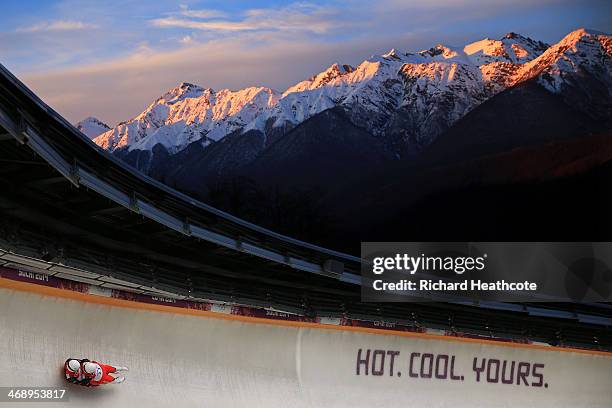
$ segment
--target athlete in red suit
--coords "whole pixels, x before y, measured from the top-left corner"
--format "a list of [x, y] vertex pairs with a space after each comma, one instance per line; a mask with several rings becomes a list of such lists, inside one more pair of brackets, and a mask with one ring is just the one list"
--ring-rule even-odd
[[66, 380], [73, 383], [85, 386], [97, 386], [105, 384], [113, 383], [117, 384], [125, 381], [125, 377], [117, 374], [122, 371], [128, 371], [128, 367], [117, 367], [100, 363], [86, 359], [80, 360], [71, 358], [65, 361], [64, 367]]
[[81, 366], [83, 360], [73, 359], [75, 358], [70, 358], [66, 360], [64, 367], [64, 371], [66, 380], [72, 383], [81, 384], [84, 377]]
[[90, 386], [95, 386], [112, 383], [116, 384], [125, 381], [125, 378], [117, 373], [121, 371], [128, 371], [127, 367], [116, 367], [93, 361], [82, 362], [82, 370], [84, 378]]

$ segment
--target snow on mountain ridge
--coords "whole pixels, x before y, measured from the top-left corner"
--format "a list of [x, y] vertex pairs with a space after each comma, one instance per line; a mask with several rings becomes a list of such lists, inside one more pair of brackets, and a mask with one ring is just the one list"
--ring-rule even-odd
[[313, 76], [309, 79], [290, 87], [283, 93], [283, 97], [291, 93], [315, 89], [326, 84], [343, 75], [353, 72], [355, 68], [349, 65], [344, 65], [340, 66], [337, 62], [330, 66], [330, 67], [318, 74]]
[[514, 33], [508, 33], [499, 40], [494, 40], [487, 38], [466, 45], [463, 50], [476, 65], [482, 65], [497, 62], [507, 62], [515, 64], [523, 64], [537, 57], [549, 47], [549, 45], [539, 41], [535, 41], [530, 38]]
[[537, 58], [525, 64], [519, 75], [515, 79], [515, 84], [538, 76], [538, 82], [548, 90], [556, 93], [569, 84], [571, 76], [582, 71], [587, 71], [608, 86], [608, 89], [612, 89], [612, 36], [598, 31], [581, 28], [570, 33], [557, 43], [549, 48]]
[[[421, 143], [425, 143], [442, 131], [445, 127], [440, 128], [441, 123], [449, 125], [459, 119], [476, 106], [492, 95], [487, 90], [480, 70], [476, 66], [455, 62], [433, 62], [426, 64], [406, 64], [402, 67], [401, 72], [404, 78], [404, 98], [401, 106], [411, 111], [415, 124], [413, 131]], [[440, 117], [441, 111], [445, 112]]]
[[[380, 56], [374, 56], [364, 61], [354, 69], [340, 72], [336, 63], [321, 73], [286, 90], [278, 105], [274, 107], [255, 122], [248, 125], [246, 129], [258, 129], [264, 131], [264, 125], [272, 118], [274, 127], [294, 126], [314, 115], [335, 106], [341, 106], [347, 108], [354, 123], [365, 128], [375, 135], [383, 133], [395, 111], [412, 99], [403, 92], [418, 92], [420, 88], [409, 89], [403, 85], [408, 71], [401, 72], [405, 65], [421, 65], [429, 68], [419, 69], [420, 75], [427, 77], [429, 72], [429, 96], [437, 92], [432, 84], [439, 81], [442, 88], [447, 89], [445, 83], [470, 81], [471, 90], [466, 90], [466, 95], [478, 95], [474, 102], [478, 103], [483, 102], [486, 89], [490, 96], [504, 89], [510, 81], [505, 77], [515, 73], [513, 60], [519, 60], [519, 57], [499, 59], [508, 62], [506, 66], [493, 59], [489, 65], [483, 61], [478, 65], [463, 49], [439, 44], [431, 48], [415, 53], [403, 53], [394, 49]], [[526, 43], [523, 49], [529, 49], [520, 55], [522, 59], [534, 58], [546, 45], [512, 33], [503, 38], [507, 42], [500, 41], [501, 45], [508, 46]], [[452, 118], [466, 114], [475, 104], [465, 103], [466, 109], [459, 109], [459, 113], [450, 115]], [[441, 71], [447, 71], [451, 75], [442, 75]], [[461, 78], [469, 72], [471, 78]], [[451, 64], [444, 68], [437, 64]], [[471, 67], [457, 70], [458, 66]], [[540, 48], [529, 44], [541, 44]]]
[[[385, 54], [366, 59], [356, 67], [336, 63], [319, 73], [286, 89], [282, 94], [265, 87], [252, 87], [234, 91], [224, 89], [217, 92], [184, 82], [163, 95], [142, 113], [130, 121], [122, 123], [95, 139], [96, 143], [110, 150], [121, 148], [149, 150], [159, 142], [171, 152], [179, 151], [193, 141], [203, 139], [203, 144], [218, 140], [233, 132], [255, 129], [265, 134], [274, 128], [286, 130], [325, 110], [335, 107], [343, 107], [352, 122], [375, 135], [382, 135], [394, 124], [402, 123], [413, 132], [412, 139], [429, 141], [480, 103], [499, 92], [522, 81], [542, 74], [545, 70], [557, 82], [564, 72], [574, 70], [579, 64], [598, 63], [597, 55], [604, 54], [610, 55], [610, 36], [577, 29], [551, 48], [546, 44], [515, 33], [508, 33], [499, 40], [485, 39], [468, 44], [463, 47], [451, 47], [439, 44], [429, 49], [413, 53], [403, 53], [394, 49]], [[607, 51], [589, 52], [583, 38], [596, 38], [590, 48], [608, 47]], [[548, 80], [542, 84], [552, 90], [559, 87]], [[571, 51], [578, 40], [580, 51]], [[397, 119], [400, 112], [411, 119]], [[564, 56], [569, 48], [574, 57]], [[586, 61], [578, 61], [586, 51]], [[431, 122], [434, 117], [443, 124]]]
[[401, 64], [395, 61], [378, 61], [366, 60], [354, 69], [339, 71], [337, 63], [323, 73], [316, 76], [311, 80], [302, 82], [284, 92], [278, 104], [264, 114], [266, 121], [273, 118], [275, 128], [286, 124], [295, 125], [318, 113], [338, 105], [348, 106], [353, 104], [360, 96], [360, 103], [367, 106], [376, 107], [381, 100], [380, 92], [382, 88], [382, 82], [392, 76], [396, 76]]
[[209, 88], [205, 89], [197, 85], [185, 82], [181, 82], [178, 86], [167, 92], [158, 99], [155, 103], [163, 103], [172, 104], [183, 100], [187, 98], [196, 98], [200, 96], [203, 92], [208, 92], [212, 94], [213, 90]]
[[108, 125], [96, 118], [91, 116], [82, 120], [75, 124], [75, 127], [88, 137], [92, 139], [105, 132], [111, 128]]
[[96, 138], [95, 142], [106, 149], [113, 150], [120, 148], [150, 150], [159, 142], [171, 152], [177, 152], [193, 141], [204, 139], [204, 143], [220, 139], [227, 134], [244, 127], [265, 109], [275, 105], [280, 97], [279, 93], [264, 87], [252, 87], [234, 91], [224, 89], [217, 91], [182, 82], [178, 87], [167, 92], [159, 98], [142, 113], [133, 119], [123, 123]]

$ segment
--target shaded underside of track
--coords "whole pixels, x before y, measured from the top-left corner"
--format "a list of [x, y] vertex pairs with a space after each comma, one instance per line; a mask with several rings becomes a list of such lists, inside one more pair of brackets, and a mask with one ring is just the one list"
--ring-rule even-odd
[[[551, 407], [609, 407], [612, 402], [612, 356], [602, 353], [429, 336], [408, 333], [383, 335], [356, 329], [323, 329], [315, 325], [286, 323], [266, 324], [258, 320], [219, 318], [200, 312], [178, 314], [163, 310], [141, 310], [120, 305], [128, 301], [81, 294], [71, 295], [62, 290], [21, 283], [7, 284], [0, 282], [0, 368], [0, 387], [55, 387], [67, 389], [69, 401], [49, 406], [122, 407], [126, 406], [167, 407], [382, 407], [418, 406], [461, 407], [485, 406], [492, 407], [526, 406]], [[130, 368], [125, 383], [90, 389], [63, 381], [62, 365], [67, 356], [93, 359]], [[527, 381], [517, 383], [514, 379], [508, 384], [478, 381], [472, 367], [474, 358], [538, 364], [543, 381], [529, 375]], [[452, 355], [454, 380], [440, 376], [420, 377], [420, 364], [411, 364], [415, 351], [421, 355]], [[364, 357], [370, 352], [369, 366], [358, 362], [358, 356]], [[389, 352], [394, 353], [394, 364], [390, 365]], [[372, 359], [377, 349], [378, 364]], [[385, 364], [380, 362], [383, 354], [387, 355]]]
[[[481, 334], [543, 341], [549, 343], [612, 349], [612, 333], [610, 327], [568, 319], [534, 316], [523, 313], [447, 304], [373, 304], [360, 302], [359, 264], [356, 258], [294, 240], [237, 219], [171, 190], [128, 167], [89, 141], [2, 68], [0, 78], [0, 225], [0, 248], [47, 261], [59, 263], [196, 298], [212, 299], [268, 307], [309, 316], [346, 316], [358, 319], [397, 321], [417, 327], [423, 326]], [[547, 305], [542, 310], [562, 310], [566, 314], [611, 317], [610, 305]]]

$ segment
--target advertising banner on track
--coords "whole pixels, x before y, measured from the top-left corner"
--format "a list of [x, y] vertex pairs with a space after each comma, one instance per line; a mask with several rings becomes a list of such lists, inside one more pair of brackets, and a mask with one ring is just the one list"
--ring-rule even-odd
[[[612, 356], [561, 351], [549, 348], [527, 345], [490, 344], [469, 339], [439, 340], [430, 338], [334, 334], [323, 332], [310, 332], [302, 341], [302, 349], [309, 352], [302, 355], [302, 378], [323, 384], [333, 384], [341, 388], [351, 388], [353, 393], [358, 393], [377, 406], [494, 407], [606, 407], [612, 405]], [[324, 362], [317, 358], [318, 350], [325, 350], [325, 371], [319, 366]], [[338, 335], [343, 339], [342, 345], [335, 339]], [[336, 392], [330, 387], [327, 392]], [[342, 374], [337, 368], [342, 366]]]

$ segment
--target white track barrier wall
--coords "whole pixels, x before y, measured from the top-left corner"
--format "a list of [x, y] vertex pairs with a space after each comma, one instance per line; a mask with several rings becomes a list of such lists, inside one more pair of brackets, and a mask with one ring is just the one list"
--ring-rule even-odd
[[[612, 407], [612, 357], [608, 356], [447, 340], [252, 323], [117, 307], [0, 288], [0, 386], [60, 386], [70, 390], [70, 402], [60, 404], [0, 403], [4, 406], [161, 407], [386, 407]], [[130, 367], [126, 383], [91, 389], [63, 382], [61, 367], [66, 357], [86, 357]], [[495, 373], [505, 359], [507, 384], [495, 383]], [[473, 368], [474, 357], [480, 367], [487, 358], [479, 383]], [[411, 359], [413, 375], [428, 376], [430, 359], [433, 366], [432, 378], [410, 377]], [[521, 361], [524, 374], [517, 386], [518, 365]], [[512, 360], [516, 369], [511, 381], [509, 373]], [[487, 382], [487, 365], [491, 382]], [[358, 364], [359, 349], [362, 361]]]

